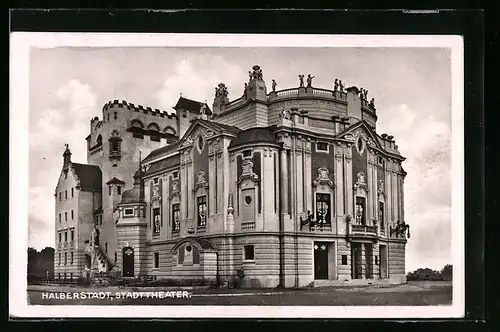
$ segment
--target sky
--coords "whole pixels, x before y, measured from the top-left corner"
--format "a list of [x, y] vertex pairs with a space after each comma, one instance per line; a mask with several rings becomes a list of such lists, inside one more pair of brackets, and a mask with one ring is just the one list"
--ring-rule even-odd
[[[407, 245], [406, 268], [411, 271], [421, 267], [440, 269], [451, 261], [451, 52], [449, 48], [237, 48], [215, 47], [210, 48], [124, 47], [108, 48], [86, 47], [61, 47], [46, 49], [32, 48], [30, 54], [29, 137], [29, 224], [28, 245], [40, 250], [47, 246], [54, 246], [54, 229], [55, 213], [54, 192], [62, 166], [62, 155], [65, 143], [70, 144], [73, 162], [86, 163], [86, 137], [90, 132], [90, 119], [97, 116], [102, 117], [102, 106], [109, 101], [116, 99], [173, 112], [173, 107], [180, 96], [212, 104], [215, 86], [222, 82], [227, 85], [230, 101], [240, 97], [252, 66], [260, 64], [269, 92], [271, 80], [276, 79], [277, 90], [298, 87], [298, 74], [313, 74], [313, 86], [332, 90], [334, 78], [339, 78], [347, 85], [367, 88], [369, 100], [374, 97], [378, 115], [377, 132], [393, 135], [402, 155], [408, 159], [402, 165], [408, 173], [405, 183], [405, 221], [411, 225], [411, 236]], [[460, 222], [453, 227], [463, 227]]]

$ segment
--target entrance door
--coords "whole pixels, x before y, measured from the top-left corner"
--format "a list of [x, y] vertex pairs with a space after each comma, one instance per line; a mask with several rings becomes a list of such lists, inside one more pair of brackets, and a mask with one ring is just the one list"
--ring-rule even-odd
[[351, 278], [354, 279], [361, 279], [362, 267], [362, 252], [361, 243], [351, 243], [351, 255], [352, 259], [351, 266]]
[[388, 277], [387, 274], [387, 246], [383, 245], [380, 245], [379, 248], [379, 258], [380, 256], [379, 262], [380, 266], [379, 267], [380, 273], [380, 277], [381, 279], [385, 279]]
[[323, 279], [328, 279], [328, 244], [320, 242], [314, 242], [314, 256], [315, 278], [316, 280]]
[[132, 248], [128, 247], [123, 249], [123, 277], [133, 277], [134, 275], [134, 251]]
[[373, 258], [373, 245], [369, 243], [364, 243], [365, 249], [365, 275], [366, 279], [373, 279], [373, 266], [372, 262]]

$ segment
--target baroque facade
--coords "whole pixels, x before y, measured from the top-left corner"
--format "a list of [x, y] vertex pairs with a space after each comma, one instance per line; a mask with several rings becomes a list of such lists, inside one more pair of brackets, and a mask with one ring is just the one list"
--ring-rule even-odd
[[404, 181], [406, 173], [400, 164], [404, 161], [392, 136], [376, 133], [377, 116], [374, 100], [368, 101], [367, 91], [354, 86], [346, 88], [336, 78], [333, 90], [312, 87], [313, 76], [299, 75], [299, 87], [276, 91], [277, 81], [272, 80], [272, 91], [268, 93], [261, 67], [254, 66], [240, 98], [229, 101], [227, 87], [222, 83], [216, 87], [212, 110], [206, 104], [180, 97], [173, 114], [117, 100], [103, 105], [103, 119], [91, 119], [88, 143], [87, 165], [72, 163], [68, 145], [63, 156], [63, 166], [56, 190], [56, 242], [55, 277], [88, 277], [100, 272], [115, 271], [125, 278], [137, 277], [207, 279], [223, 282], [240, 274], [244, 287], [294, 287], [362, 282], [405, 282], [405, 247], [410, 231], [404, 217]]

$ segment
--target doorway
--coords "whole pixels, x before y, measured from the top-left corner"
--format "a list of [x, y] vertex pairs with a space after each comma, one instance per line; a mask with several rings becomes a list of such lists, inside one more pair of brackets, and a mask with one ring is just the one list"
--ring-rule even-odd
[[362, 244], [360, 243], [351, 243], [351, 260], [352, 258], [351, 267], [351, 278], [354, 279], [361, 279], [362, 277]]
[[366, 279], [373, 279], [373, 245], [370, 243], [366, 243], [364, 244], [365, 248], [365, 252], [364, 250], [365, 258], [365, 275]]
[[127, 247], [123, 249], [123, 267], [122, 274], [123, 272], [123, 277], [134, 277], [134, 251], [131, 247]]
[[320, 242], [314, 242], [314, 276], [315, 280], [323, 280], [328, 279], [328, 247], [329, 249], [328, 243]]
[[380, 256], [379, 262], [380, 266], [379, 264], [380, 277], [381, 279], [385, 279], [388, 277], [387, 268], [387, 246], [385, 245], [379, 245], [379, 258]]

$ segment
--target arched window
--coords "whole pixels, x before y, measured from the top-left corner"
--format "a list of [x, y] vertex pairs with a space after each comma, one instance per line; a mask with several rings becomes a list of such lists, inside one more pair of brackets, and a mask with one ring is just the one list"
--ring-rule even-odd
[[154, 123], [150, 123], [148, 126], [148, 130], [159, 132], [160, 130], [159, 126], [156, 123], [152, 122]]
[[169, 126], [167, 126], [164, 130], [165, 133], [170, 134], [176, 135], [176, 131], [173, 127]]
[[133, 119], [131, 122], [131, 126], [137, 128], [144, 128], [144, 127], [143, 123], [139, 120], [137, 119]]

